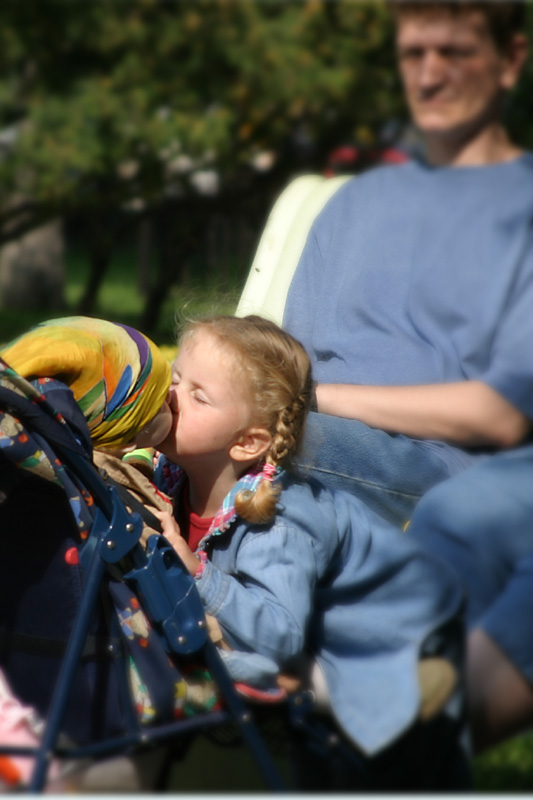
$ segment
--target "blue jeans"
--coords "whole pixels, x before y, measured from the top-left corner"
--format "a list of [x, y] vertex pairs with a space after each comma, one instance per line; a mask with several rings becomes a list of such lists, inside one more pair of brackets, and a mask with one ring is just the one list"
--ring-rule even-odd
[[467, 596], [467, 620], [470, 627], [480, 627], [493, 639], [528, 680], [533, 682], [533, 447], [529, 445], [495, 455], [434, 488], [421, 500], [412, 518], [408, 531], [425, 547], [450, 565], [461, 580]]
[[[303, 451], [296, 461], [303, 474], [310, 473], [324, 485], [346, 491], [357, 496], [376, 512], [393, 523], [403, 525], [409, 519], [418, 500], [429, 488], [453, 475], [453, 469], [421, 440], [414, 440], [402, 435], [392, 435], [382, 430], [371, 428], [360, 421], [311, 412], [308, 417]], [[465, 455], [465, 467], [470, 457]]]
[[[444, 792], [468, 791], [472, 788], [470, 743], [467, 725], [463, 682], [459, 681], [452, 695], [441, 710], [431, 720], [416, 721], [391, 744], [373, 756], [367, 756], [355, 749], [331, 716], [313, 710], [313, 704], [307, 700], [305, 692], [289, 702], [289, 735], [292, 746], [292, 758], [298, 791], [311, 792]], [[462, 615], [458, 614], [430, 636], [421, 648], [420, 659], [436, 657], [444, 658], [455, 667], [458, 675], [462, 673], [464, 661], [464, 627]]]

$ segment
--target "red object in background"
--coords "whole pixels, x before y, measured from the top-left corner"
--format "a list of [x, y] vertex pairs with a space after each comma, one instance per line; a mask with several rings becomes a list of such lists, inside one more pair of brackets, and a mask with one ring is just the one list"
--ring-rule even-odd
[[379, 160], [379, 163], [386, 164], [401, 164], [407, 162], [409, 158], [406, 153], [398, 149], [392, 148], [385, 148], [381, 153]]
[[332, 177], [336, 175], [359, 171], [381, 164], [387, 164], [391, 165], [404, 163], [409, 160], [408, 155], [401, 150], [393, 147], [379, 148], [360, 148], [353, 145], [342, 145], [332, 150], [329, 155], [323, 173], [324, 177]]

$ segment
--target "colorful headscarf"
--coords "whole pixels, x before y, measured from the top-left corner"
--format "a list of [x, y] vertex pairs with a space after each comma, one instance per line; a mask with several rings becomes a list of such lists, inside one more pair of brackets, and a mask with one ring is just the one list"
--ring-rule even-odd
[[0, 354], [13, 369], [25, 378], [54, 378], [69, 386], [88, 424], [93, 444], [97, 448], [113, 448], [125, 445], [156, 415], [165, 400], [171, 381], [170, 365], [156, 345], [140, 332], [130, 327], [109, 321], [78, 316], [54, 319], [39, 324], [0, 349]]

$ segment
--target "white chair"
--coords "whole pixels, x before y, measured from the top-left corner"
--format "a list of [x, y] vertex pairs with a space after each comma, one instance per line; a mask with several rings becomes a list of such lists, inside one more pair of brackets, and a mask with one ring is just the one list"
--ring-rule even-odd
[[311, 226], [316, 216], [333, 194], [352, 176], [346, 175], [329, 178], [319, 175], [304, 175], [293, 180], [282, 192], [276, 201], [269, 215], [263, 232], [242, 294], [235, 315], [241, 317], [250, 314], [258, 314], [281, 325], [288, 290]]

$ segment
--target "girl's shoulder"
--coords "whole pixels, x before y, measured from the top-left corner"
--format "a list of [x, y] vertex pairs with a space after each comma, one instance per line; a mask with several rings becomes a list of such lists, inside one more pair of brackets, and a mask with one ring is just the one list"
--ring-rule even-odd
[[316, 480], [292, 473], [287, 472], [281, 478], [282, 488], [277, 507], [277, 513], [272, 525], [280, 528], [294, 529], [303, 531], [313, 540], [314, 546], [328, 550], [336, 544], [343, 533], [338, 523], [335, 496], [330, 490], [323, 486]]
[[302, 514], [307, 518], [319, 519], [324, 525], [328, 520], [334, 525], [337, 515], [337, 510], [343, 503], [348, 502], [356, 514], [360, 504], [357, 498], [352, 496], [329, 489], [314, 478], [301, 473], [287, 472], [282, 477], [282, 491], [280, 497], [280, 506], [285, 513]]

